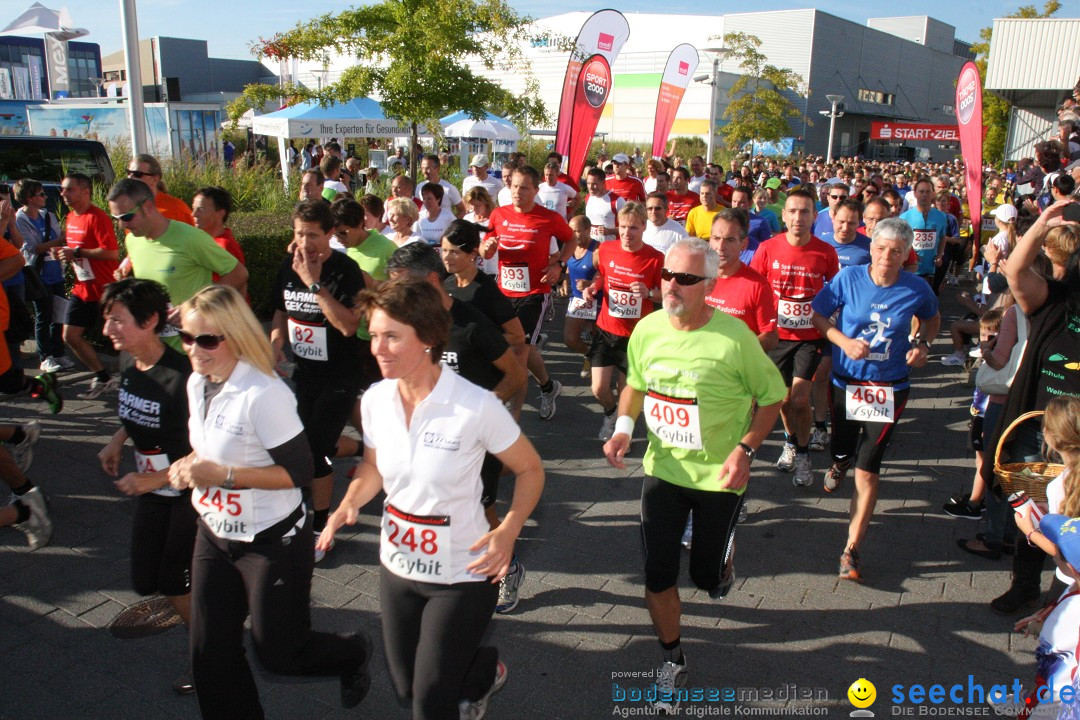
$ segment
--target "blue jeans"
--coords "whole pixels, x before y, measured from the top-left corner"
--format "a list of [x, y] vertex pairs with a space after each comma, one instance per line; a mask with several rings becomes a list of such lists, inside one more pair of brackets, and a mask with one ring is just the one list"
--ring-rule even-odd
[[32, 302], [35, 315], [35, 338], [37, 346], [39, 360], [43, 361], [49, 357], [62, 357], [64, 353], [64, 345], [62, 339], [62, 323], [53, 322], [54, 308], [54, 296], [65, 297], [65, 283], [45, 284], [50, 292], [50, 296], [41, 301]]

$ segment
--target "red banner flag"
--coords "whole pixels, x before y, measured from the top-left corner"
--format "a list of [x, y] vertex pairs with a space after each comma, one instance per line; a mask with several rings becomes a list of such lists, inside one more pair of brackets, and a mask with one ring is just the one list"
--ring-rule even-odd
[[699, 61], [697, 49], [692, 45], [684, 43], [674, 48], [670, 54], [662, 78], [659, 90], [654, 122], [652, 156], [658, 158], [662, 156], [675, 118], [687, 87], [696, 70]]
[[610, 68], [629, 36], [629, 23], [619, 11], [607, 9], [599, 11], [590, 16], [582, 26], [570, 55], [564, 80], [555, 139], [555, 150], [565, 157], [569, 154], [571, 142], [571, 128], [580, 71], [587, 60], [597, 54], [603, 56]]
[[604, 55], [596, 54], [587, 59], [582, 65], [573, 99], [568, 151], [565, 155], [567, 162], [567, 172], [571, 178], [580, 178], [588, 151], [600, 117], [610, 94], [612, 77], [609, 64]]
[[982, 203], [982, 147], [984, 138], [980, 74], [974, 62], [967, 62], [961, 69], [956, 86], [955, 109], [959, 127], [959, 132], [962, 154], [965, 166], [965, 181], [975, 249], [980, 247]]

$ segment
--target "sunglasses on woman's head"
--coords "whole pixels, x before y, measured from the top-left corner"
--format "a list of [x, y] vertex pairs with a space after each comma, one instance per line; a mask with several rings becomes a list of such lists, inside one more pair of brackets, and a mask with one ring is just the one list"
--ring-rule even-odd
[[186, 346], [194, 344], [202, 349], [210, 351], [216, 350], [225, 339], [225, 336], [221, 335], [203, 334], [196, 336], [181, 330], [179, 334], [182, 343]]
[[670, 281], [674, 280], [679, 286], [690, 286], [695, 285], [705, 280], [705, 277], [693, 274], [680, 272], [672, 272], [666, 268], [662, 268], [661, 273], [662, 280], [666, 281]]

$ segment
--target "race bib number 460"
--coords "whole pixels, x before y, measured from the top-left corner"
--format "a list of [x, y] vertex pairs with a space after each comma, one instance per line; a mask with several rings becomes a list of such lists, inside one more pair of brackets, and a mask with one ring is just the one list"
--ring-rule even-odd
[[642, 311], [642, 299], [634, 292], [626, 290], [607, 289], [607, 313], [614, 318], [637, 319], [641, 317]]
[[505, 290], [513, 292], [527, 293], [531, 291], [531, 286], [528, 266], [524, 264], [504, 264], [499, 267], [500, 286]]
[[872, 386], [848, 385], [845, 390], [846, 398], [846, 419], [865, 422], [893, 423], [895, 418], [894, 389], [889, 386]]
[[288, 324], [289, 340], [293, 353], [299, 358], [316, 361], [328, 361], [327, 340], [327, 331], [324, 326], [307, 324], [288, 318]]
[[649, 389], [644, 400], [644, 408], [647, 425], [650, 431], [668, 445], [685, 449], [696, 450], [703, 450], [698, 402], [696, 398], [674, 398]]
[[254, 491], [250, 489], [237, 489], [227, 490], [220, 487], [213, 486], [194, 490], [191, 502], [202, 519], [216, 536], [223, 539], [249, 542], [254, 539], [255, 533]]
[[778, 302], [778, 326], [787, 329], [808, 329], [813, 327], [812, 320], [812, 305], [810, 301], [796, 300], [791, 300], [780, 298]]
[[381, 561], [398, 576], [425, 582], [450, 583], [452, 579], [451, 554], [451, 528], [449, 516], [418, 516], [402, 511], [387, 502], [384, 508], [380, 549]]

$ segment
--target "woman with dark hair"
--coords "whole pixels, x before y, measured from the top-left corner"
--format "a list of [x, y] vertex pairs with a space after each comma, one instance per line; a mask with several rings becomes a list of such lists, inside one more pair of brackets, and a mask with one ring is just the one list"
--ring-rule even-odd
[[[190, 490], [176, 490], [169, 486], [168, 469], [171, 463], [191, 453], [187, 430], [189, 413], [186, 386], [192, 368], [186, 357], [159, 339], [169, 311], [169, 296], [165, 288], [155, 281], [128, 278], [106, 286], [100, 302], [104, 318], [103, 333], [121, 353], [120, 391], [118, 405], [121, 426], [97, 456], [104, 472], [115, 479], [114, 487], [135, 500], [131, 555], [132, 577], [135, 591], [144, 596], [160, 593], [165, 596], [186, 625], [190, 623], [191, 592], [190, 573], [198, 517], [191, 504]], [[134, 446], [135, 470], [119, 477], [124, 446], [130, 438]], [[181, 695], [194, 692], [189, 670], [175, 680], [172, 688]]]
[[[1017, 244], [1005, 266], [1005, 274], [1017, 304], [1029, 319], [1029, 333], [1025, 351], [995, 428], [987, 437], [987, 450], [996, 448], [1003, 430], [1023, 413], [1045, 407], [1050, 398], [1061, 396], [1080, 396], [1080, 372], [1071, 368], [1080, 357], [1080, 258], [1075, 251], [1064, 268], [1054, 261], [1054, 277], [1049, 280], [1033, 268], [1036, 259], [1043, 251], [1048, 235], [1068, 232], [1062, 216], [1065, 208], [1076, 201], [1073, 197], [1054, 202], [1039, 216]], [[1024, 543], [1017, 543], [1010, 589], [990, 603], [993, 610], [1008, 614], [1036, 604], [1041, 594], [1041, 574], [1046, 556], [1043, 552]], [[1034, 418], [1016, 428], [1004, 449], [1002, 460], [1006, 462], [1041, 460], [1043, 440], [1038, 420]], [[983, 477], [994, 492], [1002, 493], [993, 473], [993, 463], [984, 463]]]
[[[496, 396], [445, 369], [439, 362], [450, 335], [451, 318], [437, 290], [424, 281], [398, 278], [361, 297], [372, 338], [372, 350], [386, 379], [372, 386], [362, 399], [365, 453], [344, 499], [330, 518], [317, 546], [329, 548], [337, 528], [356, 523], [358, 511], [384, 489], [380, 554], [380, 602], [385, 652], [397, 696], [412, 703], [414, 719], [481, 718], [490, 696], [505, 683], [507, 673], [494, 648], [480, 645], [496, 606], [499, 583], [509, 568], [517, 537], [541, 495], [545, 477], [540, 458]], [[516, 474], [515, 491], [510, 509], [496, 529], [490, 529], [482, 508], [480, 471], [485, 452], [491, 452]]]
[[16, 214], [16, 225], [24, 240], [21, 250], [27, 266], [37, 272], [48, 293], [47, 297], [32, 301], [35, 318], [35, 337], [41, 372], [53, 373], [74, 367], [74, 362], [65, 356], [65, 348], [62, 337], [63, 322], [54, 322], [54, 297], [64, 298], [66, 293], [63, 264], [52, 256], [52, 249], [65, 245], [59, 221], [55, 215], [47, 210], [47, 197], [42, 183], [29, 179], [21, 179], [14, 187], [15, 197], [22, 206]]

